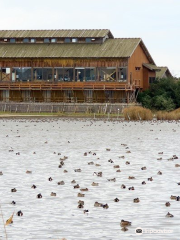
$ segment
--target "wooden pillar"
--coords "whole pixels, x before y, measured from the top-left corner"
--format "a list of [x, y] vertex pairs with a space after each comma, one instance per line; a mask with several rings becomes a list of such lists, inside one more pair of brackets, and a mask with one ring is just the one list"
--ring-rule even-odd
[[116, 67], [116, 82], [118, 82], [118, 67]]
[[12, 67], [10, 67], [10, 82], [12, 82]]
[[33, 71], [34, 69], [35, 68], [31, 67], [31, 81], [34, 81]]
[[75, 80], [75, 67], [73, 67], [73, 83]]
[[54, 66], [52, 69], [52, 82], [54, 83], [55, 80], [54, 75], [55, 71], [54, 70]]

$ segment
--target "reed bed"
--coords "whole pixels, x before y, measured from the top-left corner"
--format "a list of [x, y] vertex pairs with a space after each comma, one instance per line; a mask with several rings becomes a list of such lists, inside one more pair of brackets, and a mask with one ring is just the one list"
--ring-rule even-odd
[[158, 111], [156, 115], [158, 121], [159, 120], [180, 120], [180, 109], [176, 109], [176, 110], [169, 112]]
[[134, 106], [134, 107], [125, 108], [123, 112], [123, 117], [124, 115], [125, 120], [151, 120], [153, 119], [153, 115], [151, 111], [151, 110], [138, 106]]

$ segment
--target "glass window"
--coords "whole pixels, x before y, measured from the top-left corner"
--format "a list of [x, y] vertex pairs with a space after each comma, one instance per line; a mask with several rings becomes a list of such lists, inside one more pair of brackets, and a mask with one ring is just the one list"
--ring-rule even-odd
[[10, 41], [10, 43], [15, 43], [16, 41], [16, 39], [15, 38], [11, 38]]
[[37, 69], [33, 69], [33, 79], [36, 80], [42, 80], [42, 68], [35, 68]]
[[57, 41], [57, 39], [56, 38], [52, 38], [51, 41], [51, 43], [56, 43]]
[[79, 68], [81, 67], [75, 69], [75, 81], [81, 81], [81, 82], [85, 80], [85, 68]]
[[116, 68], [114, 67], [111, 67], [107, 68], [99, 68], [99, 81], [116, 81]]
[[86, 38], [86, 43], [91, 43], [91, 38]]
[[149, 77], [149, 84], [151, 84], [155, 82], [155, 77]]
[[24, 38], [23, 41], [24, 43], [28, 43], [29, 41], [29, 39], [28, 38]]
[[33, 38], [29, 41], [31, 41], [31, 43], [35, 43], [36, 41], [37, 40]]
[[52, 68], [43, 68], [42, 71], [42, 79], [46, 81], [51, 81], [52, 79]]
[[95, 68], [86, 68], [85, 71], [85, 80], [88, 81], [95, 81], [96, 79], [95, 72]]
[[73, 38], [72, 41], [73, 43], [78, 42], [78, 39], [77, 38]]
[[50, 41], [50, 39], [48, 38], [44, 38], [44, 43], [49, 43]]
[[64, 68], [64, 81], [67, 81], [65, 82], [69, 81], [73, 81], [73, 68]]
[[70, 43], [71, 42], [70, 38], [65, 38], [64, 42], [66, 43]]
[[128, 80], [127, 79], [127, 67], [121, 67], [123, 68], [119, 68], [118, 75], [118, 79], [120, 82]]

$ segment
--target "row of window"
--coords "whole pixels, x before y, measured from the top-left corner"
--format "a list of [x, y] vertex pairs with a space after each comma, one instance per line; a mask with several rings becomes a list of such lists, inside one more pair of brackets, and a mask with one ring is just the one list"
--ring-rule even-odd
[[[64, 38], [62, 41], [66, 43], [78, 43], [76, 42], [81, 41], [81, 42], [83, 41], [77, 38]], [[58, 42], [58, 39], [56, 38], [42, 38], [41, 41], [43, 41], [45, 43], [54, 43]], [[24, 43], [33, 43], [37, 42], [37, 39], [35, 38], [25, 38], [21, 41]], [[4, 42], [8, 42], [13, 43], [20, 42], [19, 39], [13, 38], [9, 38], [11, 39], [3, 39]], [[100, 39], [90, 38], [85, 38], [85, 42], [88, 43], [90, 43], [98, 41]]]

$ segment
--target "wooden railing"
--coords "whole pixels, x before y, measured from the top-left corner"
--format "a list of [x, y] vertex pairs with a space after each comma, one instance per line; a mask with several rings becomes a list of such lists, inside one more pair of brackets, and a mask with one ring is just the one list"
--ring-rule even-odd
[[140, 86], [140, 82], [140, 79], [135, 81], [139, 81], [139, 82], [135, 83], [132, 85], [124, 83], [112, 82], [82, 82], [56, 83], [52, 83], [42, 82], [38, 83], [34, 82], [0, 82], [0, 90], [120, 90], [130, 90], [134, 87]]

